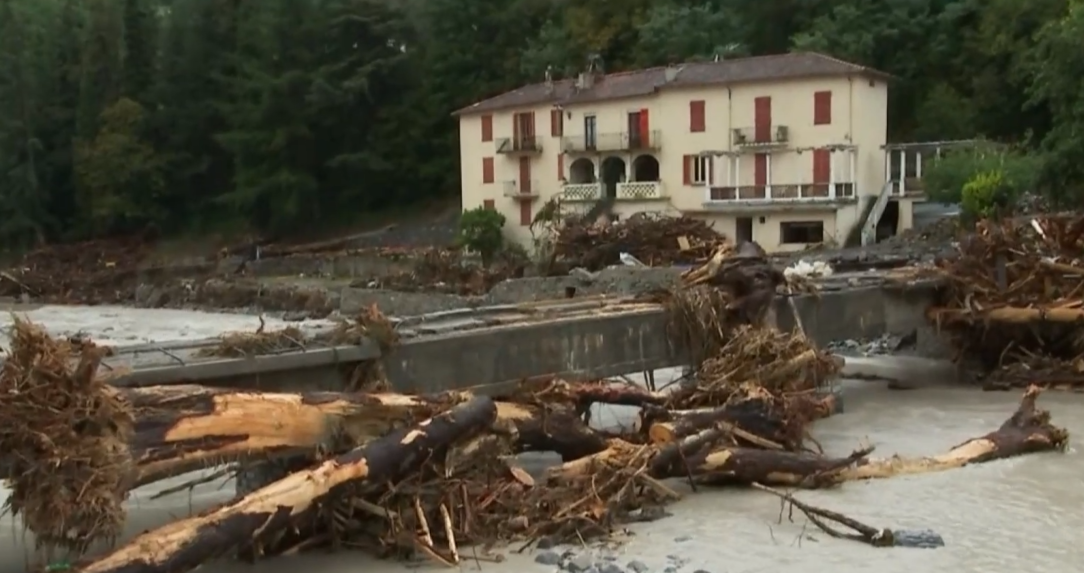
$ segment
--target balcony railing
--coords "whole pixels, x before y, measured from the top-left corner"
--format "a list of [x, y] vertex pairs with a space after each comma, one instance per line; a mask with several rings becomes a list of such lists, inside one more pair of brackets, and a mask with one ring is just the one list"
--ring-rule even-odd
[[771, 201], [775, 200], [792, 201], [827, 201], [831, 200], [853, 198], [855, 192], [853, 183], [836, 183], [832, 184], [778, 184], [767, 186], [721, 186], [709, 188], [707, 200], [711, 202], [740, 201]]
[[562, 189], [562, 200], [570, 202], [592, 202], [600, 200], [603, 195], [601, 183], [565, 183]]
[[511, 198], [533, 198], [538, 197], [538, 182], [533, 180], [519, 181], [517, 180], [503, 181], [503, 196]]
[[510, 138], [501, 138], [496, 141], [496, 152], [502, 154], [536, 154], [541, 153], [542, 149], [541, 143], [539, 138], [534, 136], [518, 136]]
[[774, 125], [760, 128], [755, 127], [741, 128], [736, 128], [732, 130], [732, 140], [734, 145], [740, 147], [771, 147], [787, 145], [790, 141], [790, 134], [788, 126], [784, 125]]
[[663, 199], [666, 197], [664, 193], [664, 188], [662, 182], [648, 181], [635, 181], [631, 182], [618, 183], [616, 191], [616, 199], [620, 201], [647, 201]]
[[900, 196], [920, 196], [925, 194], [925, 189], [924, 180], [919, 177], [909, 177], [902, 180], [892, 180], [893, 187], [892, 194]]
[[647, 132], [635, 132], [601, 133], [590, 137], [585, 135], [569, 136], [562, 138], [562, 150], [571, 153], [580, 153], [635, 150], [656, 150], [661, 149], [661, 130], [652, 130]]

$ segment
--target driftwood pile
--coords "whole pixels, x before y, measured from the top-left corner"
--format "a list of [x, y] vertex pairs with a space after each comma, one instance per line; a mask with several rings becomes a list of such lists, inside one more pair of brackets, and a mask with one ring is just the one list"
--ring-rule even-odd
[[612, 223], [600, 223], [582, 218], [571, 218], [556, 230], [553, 253], [556, 258], [591, 271], [596, 271], [611, 265], [620, 265], [620, 253], [628, 253], [649, 266], [702, 263], [725, 241], [725, 237], [703, 221], [683, 216], [677, 217], [637, 214], [626, 219]]
[[136, 286], [139, 268], [151, 251], [149, 242], [142, 235], [118, 239], [104, 239], [71, 244], [49, 245], [29, 252], [13, 267], [0, 271], [0, 296], [15, 297], [25, 294], [44, 302], [64, 304], [109, 304], [127, 299]]
[[[321, 545], [360, 547], [388, 556], [421, 553], [440, 563], [457, 565], [464, 544], [488, 547], [500, 542], [577, 541], [609, 533], [638, 510], [676, 500], [680, 496], [666, 480], [687, 480], [700, 485], [817, 488], [852, 481], [943, 470], [1065, 445], [1068, 435], [1034, 407], [1039, 390], [1029, 388], [1017, 412], [998, 429], [931, 458], [870, 459], [871, 447], [837, 458], [805, 445], [807, 424], [835, 409], [827, 384], [841, 364], [797, 334], [780, 333], [749, 322], [726, 323], [722, 316], [757, 316], [762, 297], [717, 289], [718, 273], [668, 297], [672, 310], [697, 305], [705, 312], [685, 332], [718, 327], [716, 352], [696, 365], [696, 375], [674, 392], [658, 392], [623, 381], [529, 381], [508, 395], [489, 397], [454, 391], [428, 396], [373, 391], [276, 393], [185, 385], [117, 389], [98, 370], [102, 349], [55, 340], [30, 323], [16, 321], [10, 353], [0, 372], [0, 445], [12, 493], [9, 503], [42, 543], [83, 551], [92, 541], [116, 537], [125, 519], [123, 503], [132, 487], [233, 460], [260, 460], [286, 454], [304, 459], [300, 470], [221, 506], [147, 532], [103, 555], [86, 558], [71, 568], [82, 573], [188, 571], [215, 557], [240, 551], [259, 558]], [[582, 413], [596, 402], [640, 407], [639, 425], [620, 431], [598, 431], [583, 422]], [[515, 453], [556, 451], [564, 463], [533, 476], [516, 465]], [[884, 532], [821, 510], [810, 513], [856, 530], [856, 540], [885, 546]], [[717, 288], [715, 303], [707, 305], [700, 290]], [[754, 261], [715, 267], [759, 269]], [[686, 274], [687, 284], [706, 276], [703, 270]]]
[[980, 222], [975, 233], [959, 243], [958, 256], [940, 262], [939, 273], [947, 285], [943, 304], [930, 310], [930, 318], [943, 330], [952, 334], [961, 359], [971, 362], [985, 373], [984, 384], [988, 389], [1020, 388], [1034, 383], [1049, 388], [1084, 389], [1084, 215], [1065, 215]]

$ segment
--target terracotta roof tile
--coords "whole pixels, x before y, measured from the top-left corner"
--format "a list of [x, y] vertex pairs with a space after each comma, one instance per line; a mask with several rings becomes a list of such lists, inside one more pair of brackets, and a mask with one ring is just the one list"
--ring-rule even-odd
[[528, 85], [476, 103], [457, 111], [454, 115], [485, 112], [517, 107], [531, 107], [547, 103], [579, 103], [648, 95], [668, 86], [685, 87], [726, 84], [794, 78], [857, 74], [870, 75], [887, 79], [892, 77], [883, 72], [816, 53], [798, 52], [779, 55], [761, 56], [711, 62], [703, 62], [609, 74], [596, 79], [592, 88], [580, 90], [574, 89], [574, 80], [568, 79], [553, 82], [551, 87], [544, 83]]

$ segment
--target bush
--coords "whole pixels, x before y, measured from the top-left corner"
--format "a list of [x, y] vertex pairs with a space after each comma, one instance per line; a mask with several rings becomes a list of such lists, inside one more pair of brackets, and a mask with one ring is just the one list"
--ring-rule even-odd
[[1000, 183], [1015, 197], [1033, 189], [1039, 170], [1039, 161], [1037, 157], [1019, 153], [985, 149], [973, 149], [953, 151], [941, 158], [927, 163], [924, 167], [923, 178], [927, 194], [930, 200], [943, 203], [961, 203], [963, 199], [963, 190], [966, 185], [982, 174], [1000, 174]]
[[1001, 170], [976, 174], [963, 186], [960, 203], [962, 214], [969, 219], [996, 217], [1008, 210], [1018, 195], [1008, 181]]
[[506, 221], [504, 215], [494, 210], [481, 207], [466, 211], [460, 216], [458, 240], [460, 245], [478, 253], [482, 259], [483, 265], [488, 267], [497, 253], [501, 250], [504, 244], [503, 227]]

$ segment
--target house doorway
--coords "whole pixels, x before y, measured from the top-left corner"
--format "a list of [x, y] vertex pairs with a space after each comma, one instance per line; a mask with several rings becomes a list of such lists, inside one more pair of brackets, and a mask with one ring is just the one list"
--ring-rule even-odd
[[750, 217], [738, 217], [736, 220], [736, 238], [736, 243], [747, 242], [753, 242], [753, 219]]
[[617, 192], [617, 185], [625, 181], [626, 177], [626, 164], [624, 160], [618, 157], [611, 156], [606, 158], [602, 163], [601, 168], [601, 180], [603, 184], [605, 196], [608, 198], [616, 198]]

